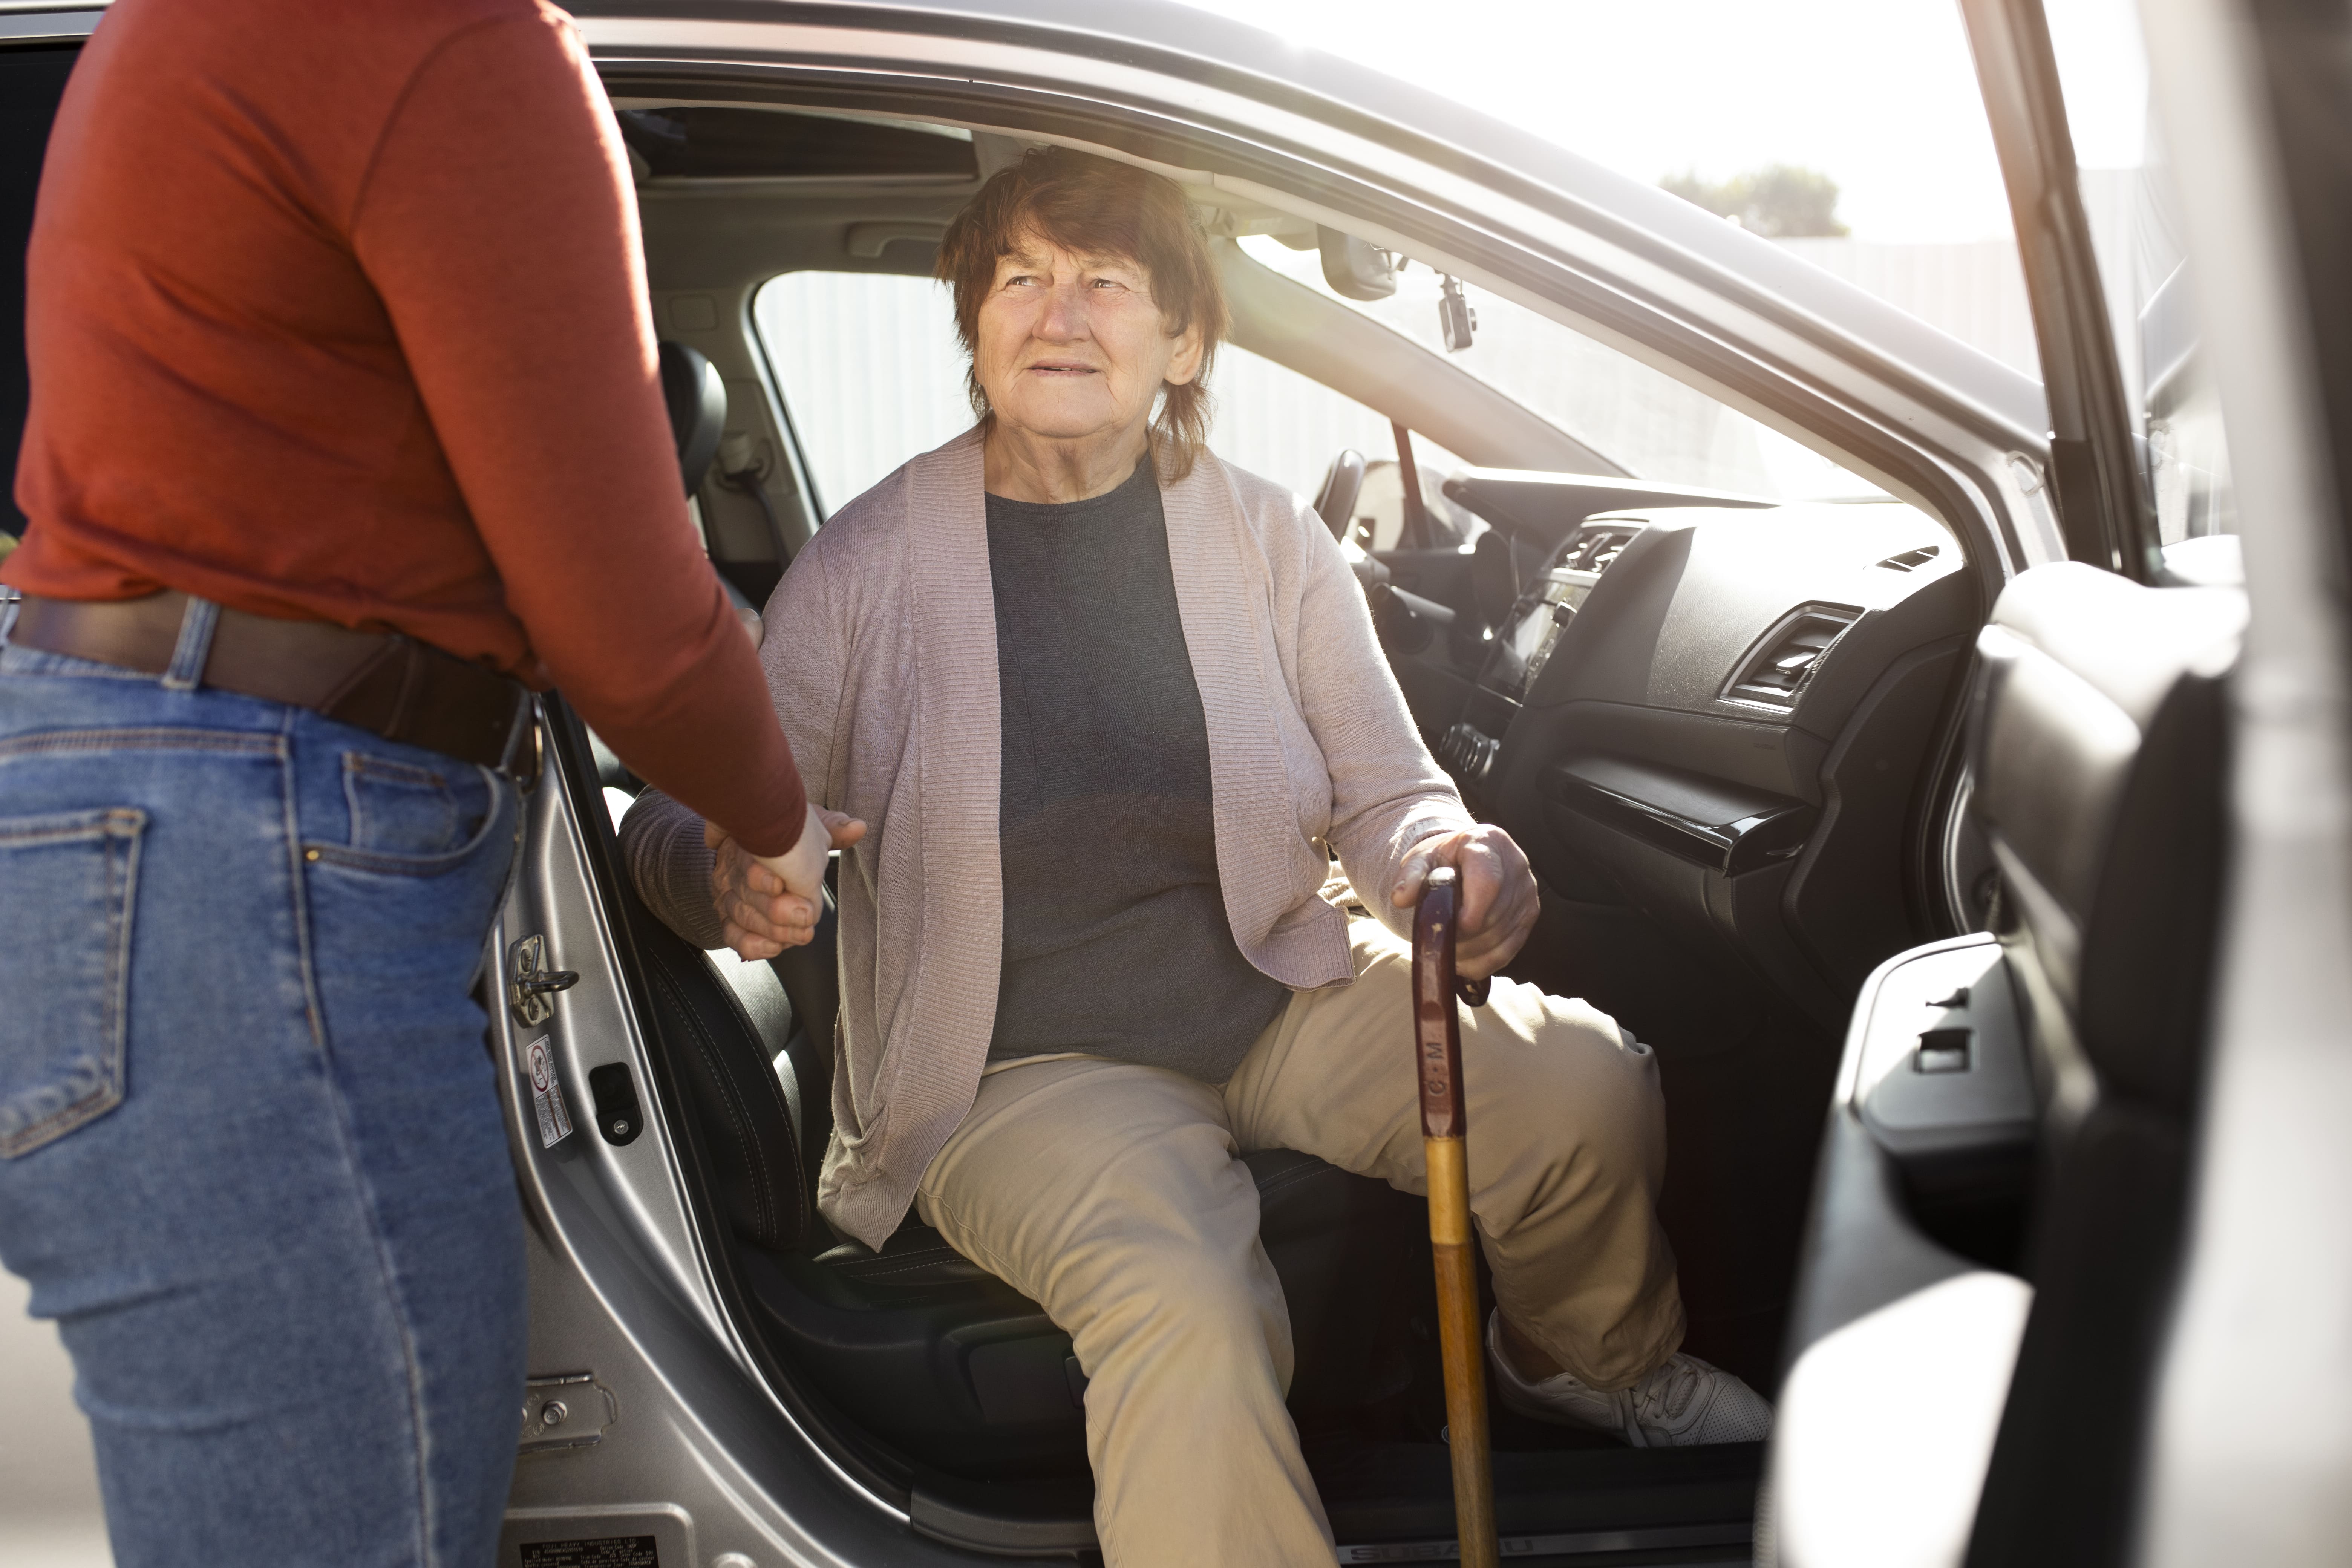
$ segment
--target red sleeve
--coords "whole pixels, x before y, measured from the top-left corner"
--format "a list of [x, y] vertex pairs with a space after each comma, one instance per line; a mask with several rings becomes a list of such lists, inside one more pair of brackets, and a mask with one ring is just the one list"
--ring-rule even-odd
[[457, 33], [421, 67], [392, 114], [349, 223], [355, 252], [388, 309], [431, 424], [537, 657], [580, 712], [632, 768], [762, 855], [783, 852], [800, 836], [805, 795], [751, 649], [688, 521], [658, 379], [634, 195], [607, 100], [566, 19], [545, 6], [538, 16], [481, 23]]

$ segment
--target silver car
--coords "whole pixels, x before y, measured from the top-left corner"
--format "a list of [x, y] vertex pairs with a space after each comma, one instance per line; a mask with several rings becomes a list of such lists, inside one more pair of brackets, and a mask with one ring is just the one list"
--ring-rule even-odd
[[[2352, 495], [2351, 13], [2242, 0], [2145, 0], [2144, 39], [2168, 166], [2146, 173], [2147, 224], [2119, 243], [2090, 221], [2040, 0], [1960, 0], [2018, 230], [2042, 373], [2037, 381], [1696, 207], [1403, 82], [1160, 0], [585, 0], [574, 7], [631, 149], [685, 479], [715, 567], [748, 608], [762, 602], [829, 510], [967, 416], [930, 265], [945, 222], [987, 174], [1040, 142], [1078, 146], [1176, 179], [1212, 235], [1234, 317], [1217, 446], [1308, 492], [1350, 554], [1419, 726], [1474, 806], [1524, 844], [1544, 884], [1544, 920], [1513, 973], [1609, 1009], [1662, 1053], [1674, 1155], [1665, 1202], [1696, 1351], [1775, 1398], [1770, 1444], [1651, 1451], [1496, 1415], [1503, 1556], [1526, 1563], [1832, 1564], [2338, 1563], [2352, 1546], [2352, 769], [2344, 496]], [[1098, 1561], [1071, 1342], [1041, 1310], [912, 1222], [877, 1253], [835, 1237], [811, 1205], [829, 1120], [837, 972], [830, 938], [768, 964], [695, 951], [648, 916], [620, 868], [614, 826], [640, 783], [552, 693], [523, 868], [499, 921], [485, 998], [532, 1237], [532, 1365], [501, 1561], [509, 1568], [710, 1568]], [[1298, 1153], [1250, 1156], [1300, 1356], [1290, 1403], [1347, 1563], [1444, 1561], [1457, 1554], [1420, 1205]], [[0, 227], [26, 223], [47, 114], [98, 11], [0, 4]]]

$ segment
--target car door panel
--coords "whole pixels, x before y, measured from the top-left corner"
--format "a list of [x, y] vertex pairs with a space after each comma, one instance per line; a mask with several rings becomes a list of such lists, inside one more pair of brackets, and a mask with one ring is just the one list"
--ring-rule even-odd
[[1980, 1444], [1957, 1461], [1911, 1477], [1913, 1513], [1959, 1522], [1922, 1561], [1997, 1563], [2119, 1561], [2146, 1385], [2179, 1242], [2189, 1136], [2220, 874], [2227, 753], [2223, 690], [2245, 616], [2234, 589], [2147, 589], [2090, 566], [2062, 563], [2021, 576], [1978, 639], [1969, 732], [1970, 807], [2000, 873], [1993, 931], [1911, 950], [1874, 973], [1857, 1007], [1822, 1148], [1790, 1339], [1791, 1397], [1813, 1405], [1778, 1439], [1772, 1481], [1783, 1522], [1772, 1563], [1809, 1565], [1885, 1561], [1832, 1525], [1839, 1509], [1861, 1506], [1829, 1433], [1877, 1415], [1883, 1392], [1806, 1369], [1846, 1355], [1833, 1345], [1852, 1326], [1986, 1265], [2032, 1295], [2027, 1312], [1990, 1311], [1958, 1330], [1934, 1313], [1916, 1314], [1916, 1335], [1887, 1354], [1913, 1367], [1959, 1354], [2007, 1391], [1999, 1423], [1981, 1423], [1982, 1389], [1947, 1391]]

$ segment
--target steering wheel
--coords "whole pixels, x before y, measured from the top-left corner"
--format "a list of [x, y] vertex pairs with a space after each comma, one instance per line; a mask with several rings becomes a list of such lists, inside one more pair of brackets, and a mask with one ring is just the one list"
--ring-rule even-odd
[[1366, 472], [1366, 458], [1353, 448], [1344, 448], [1332, 459], [1313, 506], [1336, 539], [1345, 543]]

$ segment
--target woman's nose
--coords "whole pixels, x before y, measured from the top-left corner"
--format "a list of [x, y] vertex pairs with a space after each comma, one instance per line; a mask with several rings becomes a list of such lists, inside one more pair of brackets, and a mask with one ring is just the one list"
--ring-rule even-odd
[[1067, 342], [1086, 336], [1087, 321], [1084, 297], [1080, 289], [1071, 285], [1056, 284], [1049, 289], [1036, 325], [1036, 335], [1048, 341]]

